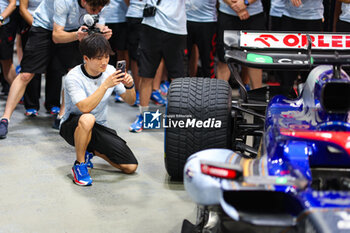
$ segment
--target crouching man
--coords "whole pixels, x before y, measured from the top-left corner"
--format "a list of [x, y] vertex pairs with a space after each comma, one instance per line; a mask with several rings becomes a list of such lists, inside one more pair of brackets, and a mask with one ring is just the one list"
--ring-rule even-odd
[[72, 168], [73, 180], [77, 185], [92, 185], [92, 180], [87, 170], [88, 165], [93, 166], [90, 160], [92, 154], [101, 157], [113, 166], [128, 174], [132, 173], [136, 170], [138, 163], [132, 152], [124, 140], [117, 135], [116, 131], [105, 126], [107, 118], [107, 105], [109, 96], [112, 94], [113, 89], [117, 90], [118, 94], [128, 103], [132, 105], [135, 101], [136, 97], [133, 80], [131, 76], [116, 69], [112, 66], [108, 65], [109, 57], [113, 52], [106, 38], [99, 34], [95, 33], [84, 38], [80, 43], [79, 47], [84, 60], [84, 64], [78, 65], [69, 72], [66, 77], [64, 83], [66, 107], [66, 111], [61, 121], [60, 130], [60, 135], [71, 145], [75, 146], [76, 154], [76, 160]]

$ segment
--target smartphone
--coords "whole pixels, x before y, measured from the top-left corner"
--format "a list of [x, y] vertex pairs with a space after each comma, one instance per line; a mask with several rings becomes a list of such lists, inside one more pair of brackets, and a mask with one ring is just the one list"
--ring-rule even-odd
[[120, 60], [122, 61], [117, 61], [117, 70], [121, 70], [124, 74], [125, 73], [126, 65], [126, 61], [124, 60]]

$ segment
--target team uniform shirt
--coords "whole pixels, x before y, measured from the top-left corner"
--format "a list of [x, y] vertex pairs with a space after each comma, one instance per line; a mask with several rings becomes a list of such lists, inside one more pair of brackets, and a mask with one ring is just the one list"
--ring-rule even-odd
[[109, 4], [105, 6], [101, 12], [101, 17], [105, 19], [105, 23], [121, 23], [126, 22], [126, 14], [128, 7], [124, 1], [125, 0], [111, 0]]
[[54, 0], [54, 7], [55, 13], [53, 17], [53, 21], [57, 24], [61, 26], [64, 26], [65, 31], [75, 30], [76, 29], [80, 27], [83, 23], [83, 16], [87, 13], [86, 9], [81, 7], [78, 2], [78, 0]]
[[43, 0], [29, 0], [28, 3], [28, 7], [27, 9], [30, 14], [33, 15], [34, 12]]
[[323, 5], [323, 1], [321, 0], [302, 0], [302, 4], [298, 7], [294, 6], [290, 0], [287, 0], [285, 4], [285, 9], [284, 7], [283, 15], [287, 16], [291, 18], [299, 19], [304, 20], [315, 20], [322, 19], [323, 17], [324, 8]]
[[[1, 13], [8, 7], [9, 3], [9, 1], [7, 0], [0, 0], [0, 13]], [[9, 24], [10, 18], [11, 17], [7, 17], [2, 24], [3, 25], [7, 24], [8, 22]]]
[[147, 0], [147, 4], [150, 5], [155, 6], [157, 9], [155, 16], [147, 17], [143, 19], [142, 23], [152, 27], [169, 33], [181, 35], [187, 35], [186, 20], [186, 15], [185, 0], [162, 0], [158, 7], [156, 4], [158, 0]]
[[52, 30], [53, 28], [53, 17], [52, 17], [54, 14], [54, 0], [43, 0], [34, 12], [33, 17], [33, 24], [31, 24], [35, 27], [40, 27], [48, 30]]
[[284, 11], [285, 5], [285, 0], [271, 0], [270, 15], [276, 17], [282, 17]]
[[186, 0], [186, 11], [187, 21], [200, 22], [216, 22], [217, 20], [216, 7], [216, 0]]
[[127, 12], [126, 17], [138, 18], [142, 18], [143, 16], [143, 10], [145, 6], [146, 2], [146, 0], [130, 0], [130, 3]]
[[[246, 8], [250, 16], [256, 15], [263, 12], [263, 6], [261, 2], [261, 0], [258, 0], [248, 6]], [[219, 11], [224, 13], [227, 14], [234, 16], [238, 16], [236, 12], [222, 0], [219, 0], [220, 5], [219, 7]]]
[[350, 23], [350, 3], [342, 3], [341, 10], [341, 15], [339, 17], [340, 20]]
[[[41, 27], [48, 30], [53, 30], [53, 26], [54, 22], [59, 25], [65, 27], [64, 30], [67, 31], [75, 30], [76, 29], [83, 25], [83, 16], [88, 12], [83, 8], [79, 6], [78, 0], [43, 0], [38, 7], [34, 12], [33, 17], [34, 19], [33, 26], [37, 27]], [[102, 17], [100, 17], [99, 23], [101, 24], [105, 23]]]
[[[85, 75], [82, 69], [81, 64], [69, 71], [64, 81], [65, 105], [65, 113], [61, 121], [61, 124], [69, 118], [70, 114], [79, 115], [83, 113], [77, 108], [76, 104], [85, 99], [94, 93], [99, 87], [110, 75], [116, 71], [114, 67], [108, 64], [106, 71], [101, 74], [101, 76], [95, 79], [90, 78]], [[108, 89], [98, 105], [93, 109], [90, 113], [94, 115], [96, 119], [96, 123], [103, 125], [106, 125], [107, 119], [107, 112], [108, 100], [114, 89], [119, 95], [125, 93], [126, 89], [122, 83], [121, 83], [116, 86]]]

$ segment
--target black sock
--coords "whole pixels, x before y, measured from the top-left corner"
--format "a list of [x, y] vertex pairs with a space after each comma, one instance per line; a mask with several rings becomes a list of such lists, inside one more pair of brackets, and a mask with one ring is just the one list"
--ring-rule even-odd
[[76, 160], [74, 164], [75, 165], [81, 165], [79, 164], [81, 163]]

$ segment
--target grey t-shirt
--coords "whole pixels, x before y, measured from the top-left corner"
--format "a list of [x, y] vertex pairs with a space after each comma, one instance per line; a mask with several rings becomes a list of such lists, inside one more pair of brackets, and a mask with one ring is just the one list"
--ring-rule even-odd
[[155, 16], [151, 17], [145, 17], [141, 23], [169, 33], [180, 35], [187, 35], [186, 11], [185, 4], [185, 0], [162, 0], [159, 5], [156, 5], [157, 0], [147, 0], [147, 4], [152, 6], [156, 6], [157, 10]]
[[[59, 25], [64, 27], [64, 31], [69, 31], [77, 29], [83, 24], [83, 16], [88, 13], [85, 8], [81, 8], [77, 0], [43, 0], [34, 12], [33, 17], [34, 19], [33, 26], [40, 27], [49, 30], [53, 30], [53, 26], [54, 22]], [[103, 17], [100, 17], [99, 24], [104, 24], [104, 20]]]
[[[65, 113], [61, 121], [61, 124], [68, 119], [70, 114], [83, 114], [76, 105], [78, 103], [94, 93], [98, 88], [110, 75], [116, 71], [114, 67], [108, 64], [106, 71], [101, 74], [97, 79], [93, 79], [85, 75], [82, 69], [81, 64], [70, 70], [64, 80], [65, 107]], [[116, 86], [108, 89], [100, 102], [90, 113], [94, 115], [97, 123], [102, 125], [106, 125], [107, 119], [107, 106], [109, 97], [115, 89], [118, 94], [123, 94], [126, 90], [123, 84], [121, 83]]]
[[[263, 12], [263, 8], [261, 0], [257, 0], [257, 1], [251, 4], [246, 8], [250, 16], [252, 16]], [[219, 0], [220, 5], [219, 7], [219, 11], [230, 15], [237, 16], [237, 13], [228, 5], [222, 0]]]
[[341, 14], [339, 18], [340, 18], [340, 20], [350, 23], [350, 3], [344, 3], [343, 1], [341, 8]]

